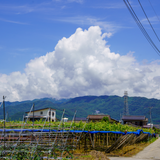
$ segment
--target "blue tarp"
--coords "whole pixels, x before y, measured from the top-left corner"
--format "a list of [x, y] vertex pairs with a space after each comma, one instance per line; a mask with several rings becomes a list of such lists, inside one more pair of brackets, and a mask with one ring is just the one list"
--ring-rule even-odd
[[[121, 134], [125, 135], [126, 134], [133, 134], [140, 135], [141, 133], [141, 132], [145, 134], [151, 135], [151, 133], [147, 132], [143, 132], [143, 130], [138, 130], [133, 132], [129, 132], [113, 131], [89, 131], [73, 130], [69, 130], [69, 132], [74, 133], [83, 133], [81, 132], [85, 133], [89, 133], [93, 134], [100, 133], [108, 133]], [[68, 132], [68, 130], [61, 130], [45, 129], [22, 129], [24, 130], [18, 129], [5, 129], [5, 132], [22, 132], [20, 131], [25, 132]], [[4, 129], [0, 129], [0, 132], [4, 132]]]

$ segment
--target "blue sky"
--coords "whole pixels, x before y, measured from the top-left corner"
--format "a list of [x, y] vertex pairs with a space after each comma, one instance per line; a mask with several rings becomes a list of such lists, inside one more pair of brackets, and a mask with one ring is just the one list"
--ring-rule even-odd
[[[98, 93], [94, 91], [94, 82], [93, 84], [82, 89], [84, 86], [80, 86], [79, 90], [76, 91], [77, 83], [72, 84], [72, 88], [67, 88], [68, 84], [61, 84], [59, 78], [58, 83], [62, 87], [59, 91], [59, 87], [54, 88], [55, 83], [55, 79], [51, 82], [43, 82], [53, 84], [53, 89], [57, 90], [57, 94], [51, 94], [43, 89], [39, 91], [37, 90], [36, 94], [32, 94], [31, 90], [29, 91], [26, 90], [27, 85], [29, 85], [38, 88], [41, 86], [37, 81], [37, 86], [30, 83], [31, 75], [33, 76], [30, 72], [34, 67], [31, 69], [30, 65], [36, 64], [42, 55], [45, 57], [47, 53], [56, 51], [55, 48], [64, 37], [69, 40], [70, 36], [76, 33], [77, 28], [81, 28], [83, 31], [87, 30], [89, 35], [93, 31], [89, 32], [89, 28], [93, 26], [99, 26], [99, 29], [95, 28], [98, 37], [98, 30], [101, 29], [101, 36], [106, 33], [107, 36], [102, 37], [106, 43], [104, 47], [109, 47], [111, 53], [113, 52], [121, 57], [129, 55], [133, 58], [134, 65], [141, 66], [136, 70], [140, 70], [144, 69], [144, 65], [148, 65], [147, 68], [152, 64], [159, 66], [160, 57], [154, 50], [145, 38], [128, 11], [123, 1], [124, 0], [112, 0], [114, 1], [106, 0], [63, 0], [26, 0], [23, 1], [19, 0], [6, 0], [8, 1], [1, 0], [0, 3], [0, 49], [1, 61], [0, 65], [1, 85], [1, 93], [2, 95], [6, 93], [11, 101], [28, 99], [41, 98], [47, 96], [58, 98], [65, 98], [93, 94], [101, 95], [102, 94], [114, 94], [123, 95], [122, 90], [130, 90], [131, 95], [136, 96], [136, 95], [156, 98], [160, 95], [158, 90], [154, 95], [144, 94], [145, 91], [140, 91], [134, 88], [126, 87], [128, 83], [121, 86], [120, 93], [117, 90], [115, 85], [111, 90], [105, 91], [99, 90]], [[160, 21], [157, 16], [160, 18], [159, 8], [160, 4], [160, 1], [156, 0], [140, 0], [158, 36], [160, 36]], [[143, 13], [137, 0], [135, 1], [130, 1], [130, 2], [135, 11], [145, 28], [156, 45], [160, 49], [159, 41], [156, 38]], [[16, 78], [21, 79], [21, 77], [26, 76], [25, 79], [27, 84], [21, 84], [20, 90], [15, 79], [15, 83], [8, 82], [8, 79]], [[21, 94], [22, 87], [27, 92], [22, 95]], [[63, 68], [60, 62], [57, 62], [57, 66]], [[16, 77], [15, 73], [20, 73], [20, 78]], [[157, 70], [152, 78], [159, 77], [159, 75], [156, 76]], [[67, 97], [66, 89], [75, 94], [68, 93]], [[56, 68], [52, 68], [52, 72], [57, 72]], [[102, 79], [97, 82], [102, 85], [103, 84]], [[46, 61], [44, 65], [48, 66], [49, 61]], [[34, 77], [37, 73], [36, 69], [34, 73]], [[137, 88], [137, 82], [135, 79], [135, 85]], [[11, 87], [6, 89], [5, 85]], [[82, 54], [79, 51], [75, 54]], [[61, 54], [65, 57], [68, 54]], [[4, 78], [4, 77], [7, 77], [7, 83]], [[44, 77], [43, 72], [40, 77]], [[96, 75], [92, 80], [96, 80]], [[123, 65], [125, 66], [126, 61], [125, 60]], [[143, 82], [140, 86], [143, 88]], [[87, 53], [87, 49], [83, 51]], [[103, 73], [107, 73], [105, 69]], [[105, 84], [106, 88], [109, 84]], [[29, 92], [30, 96], [26, 96]], [[98, 73], [97, 77], [101, 76]], [[158, 15], [155, 14], [154, 9]], [[148, 3], [151, 2], [152, 6]], [[117, 83], [122, 84], [119, 82], [114, 82]], [[154, 10], [152, 8], [153, 5]]]

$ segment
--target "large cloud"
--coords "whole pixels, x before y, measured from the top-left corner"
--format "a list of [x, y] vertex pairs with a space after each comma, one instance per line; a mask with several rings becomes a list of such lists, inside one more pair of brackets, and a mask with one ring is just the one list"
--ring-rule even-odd
[[118, 95], [122, 96], [125, 90], [129, 91], [129, 96], [144, 96], [150, 98], [159, 98], [160, 96], [159, 89], [160, 91], [160, 68], [159, 61], [143, 65], [138, 64], [132, 54], [128, 54], [124, 56], [111, 52], [104, 39], [105, 34], [102, 34], [100, 27], [96, 26], [92, 26], [87, 30], [77, 29], [75, 33], [68, 38], [62, 38], [55, 47], [55, 51], [50, 52], [45, 55], [30, 61], [26, 66], [25, 73], [15, 72], [9, 75], [4, 74], [0, 75], [0, 95], [6, 95], [8, 101], [18, 101], [37, 98], [47, 97], [62, 98], [66, 98], [87, 95]]

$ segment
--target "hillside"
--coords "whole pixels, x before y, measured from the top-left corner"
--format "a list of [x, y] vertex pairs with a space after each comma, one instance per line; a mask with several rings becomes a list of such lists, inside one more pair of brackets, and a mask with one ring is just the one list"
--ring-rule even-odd
[[[56, 109], [57, 111], [57, 118], [60, 119], [63, 109], [67, 110], [66, 111], [65, 116], [70, 118], [71, 119], [73, 115], [75, 110], [77, 110], [77, 114], [76, 117], [86, 117], [90, 114], [95, 114], [96, 110], [100, 112], [100, 113], [112, 115], [110, 116], [118, 120], [120, 119], [120, 113], [122, 116], [124, 104], [124, 99], [123, 97], [115, 96], [85, 96], [83, 97], [78, 97], [70, 99], [54, 100], [56, 99], [50, 98], [36, 99], [32, 101], [12, 102], [6, 102], [6, 112], [8, 112], [8, 120], [22, 120], [22, 118], [25, 112], [29, 111], [33, 103], [35, 104], [35, 109], [46, 108], [50, 107]], [[128, 101], [129, 111], [131, 115], [145, 115], [148, 119], [149, 117], [149, 108], [147, 107], [153, 106], [152, 113], [152, 118], [154, 123], [156, 124], [160, 124], [160, 116], [159, 118], [160, 110], [160, 100], [154, 99], [149, 99], [142, 97], [128, 97]], [[3, 107], [1, 107], [0, 110], [0, 117], [2, 120], [3, 116]]]

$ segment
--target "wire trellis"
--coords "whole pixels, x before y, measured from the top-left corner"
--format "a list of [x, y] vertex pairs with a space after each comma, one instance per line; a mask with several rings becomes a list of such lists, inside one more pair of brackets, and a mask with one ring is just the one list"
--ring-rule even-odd
[[[7, 129], [4, 135], [4, 132], [0, 132], [0, 136], [1, 140], [0, 145], [0, 159], [17, 159], [22, 156], [22, 159], [35, 159], [39, 156], [39, 159], [62, 159], [62, 157], [70, 157], [72, 156], [72, 152], [76, 147], [77, 144], [80, 139], [81, 134], [76, 134], [73, 129], [74, 121], [76, 114], [76, 112], [74, 113], [70, 126], [65, 126], [64, 123], [63, 119], [64, 119], [65, 110], [63, 110], [62, 116], [60, 121], [58, 127], [53, 128], [50, 123], [51, 123], [49, 120], [49, 127], [46, 126], [46, 122], [50, 119], [49, 115], [50, 109], [48, 109], [45, 120], [44, 121], [43, 126], [39, 129], [31, 128], [33, 129], [26, 129], [26, 126], [29, 121], [28, 120], [28, 116], [25, 120], [22, 124], [22, 125], [21, 129]], [[32, 106], [29, 113], [31, 113], [33, 109], [33, 106]]]

